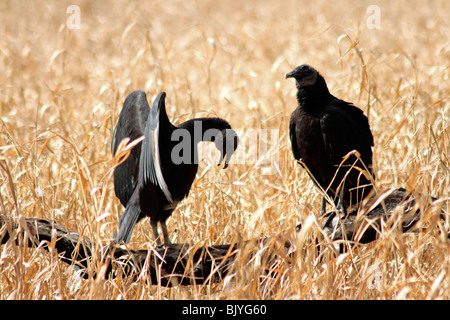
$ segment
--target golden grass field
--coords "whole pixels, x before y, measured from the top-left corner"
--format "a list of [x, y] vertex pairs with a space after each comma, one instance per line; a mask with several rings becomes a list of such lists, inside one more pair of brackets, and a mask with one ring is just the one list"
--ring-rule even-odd
[[[288, 134], [289, 116], [296, 106], [294, 80], [284, 80], [284, 74], [303, 62], [312, 65], [324, 76], [332, 93], [342, 99], [356, 103], [368, 116], [375, 141], [374, 163], [378, 188], [401, 187], [448, 201], [450, 190], [449, 130], [450, 102], [450, 1], [400, 1], [255, 1], [75, 1], [0, 1], [0, 214], [16, 218], [20, 215], [54, 220], [91, 239], [99, 246], [109, 242], [123, 209], [114, 194], [110, 145], [113, 130], [125, 97], [133, 90], [144, 89], [150, 101], [162, 90], [166, 91], [169, 116], [175, 124], [194, 117], [217, 116], [227, 119], [234, 129], [278, 129], [278, 140], [271, 152], [278, 155], [277, 171], [269, 175], [259, 163], [236, 163], [223, 170], [214, 161], [202, 161], [188, 199], [181, 202], [167, 223], [172, 242], [186, 242], [210, 245], [269, 236], [293, 238], [295, 227], [301, 221], [313, 221], [303, 238], [295, 243], [298, 249], [292, 264], [281, 260], [274, 271], [279, 275], [274, 279], [261, 277], [263, 265], [257, 260], [236, 262], [236, 272], [218, 283], [169, 288], [150, 284], [143, 279], [136, 282], [126, 279], [76, 279], [72, 267], [60, 261], [55, 253], [16, 246], [11, 242], [0, 247], [0, 299], [450, 299], [450, 244], [434, 225], [421, 233], [404, 235], [396, 230], [385, 230], [378, 241], [356, 247], [338, 257], [330, 255], [320, 262], [312, 248], [312, 239], [318, 223], [316, 219], [320, 206], [320, 195], [305, 172], [293, 159]], [[130, 248], [152, 248], [154, 239], [147, 219], [135, 226]], [[81, 12], [79, 29], [73, 29], [67, 8], [75, 3]], [[380, 8], [379, 28], [373, 28], [366, 22], [374, 17], [366, 11], [371, 4]], [[376, 287], [369, 284], [375, 273], [378, 278]]]

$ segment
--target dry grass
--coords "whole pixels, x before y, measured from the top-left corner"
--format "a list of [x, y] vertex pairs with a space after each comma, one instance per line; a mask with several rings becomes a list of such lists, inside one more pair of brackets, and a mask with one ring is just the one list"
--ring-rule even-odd
[[[111, 167], [110, 142], [113, 128], [126, 95], [137, 88], [145, 90], [151, 100], [161, 89], [168, 93], [168, 112], [175, 123], [194, 117], [217, 115], [226, 119], [237, 129], [279, 129], [279, 171], [272, 175], [263, 175], [260, 166], [251, 163], [231, 165], [227, 170], [218, 169], [212, 162], [202, 162], [189, 197], [179, 205], [167, 226], [174, 242], [194, 242], [209, 245], [267, 236], [292, 236], [294, 227], [300, 221], [312, 222], [296, 243], [299, 249], [291, 266], [283, 259], [271, 269], [279, 275], [276, 279], [259, 278], [263, 267], [256, 256], [250, 264], [239, 258], [235, 274], [216, 284], [170, 288], [122, 279], [74, 281], [72, 269], [58, 260], [57, 255], [7, 244], [0, 247], [0, 299], [397, 299], [450, 299], [450, 249], [448, 241], [432, 227], [420, 234], [403, 235], [395, 230], [384, 232], [378, 242], [356, 248], [337, 258], [327, 252], [323, 261], [319, 263], [311, 247], [317, 221], [309, 218], [320, 209], [319, 195], [304, 171], [294, 163], [287, 133], [289, 116], [296, 105], [294, 83], [284, 80], [284, 74], [298, 64], [309, 63], [321, 71], [335, 95], [358, 105], [368, 113], [375, 140], [375, 167], [379, 188], [401, 186], [448, 200], [450, 188], [449, 136], [450, 94], [449, 1], [311, 1], [201, 1], [1, 1], [0, 6], [0, 172], [1, 215], [51, 218], [93, 239], [99, 244], [108, 242], [123, 210], [113, 193], [113, 184], [108, 171]], [[150, 247], [154, 242], [148, 222], [136, 226], [131, 245], [135, 248]], [[66, 25], [66, 8], [75, 3], [81, 8], [81, 29], [70, 30]], [[367, 28], [367, 6], [377, 4], [381, 10], [381, 29]], [[369, 285], [375, 271], [379, 281], [374, 288]]]

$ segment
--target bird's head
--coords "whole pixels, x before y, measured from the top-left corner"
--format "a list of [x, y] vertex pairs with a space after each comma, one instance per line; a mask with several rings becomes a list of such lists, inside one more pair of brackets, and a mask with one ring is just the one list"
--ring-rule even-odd
[[316, 70], [312, 67], [306, 64], [304, 64], [295, 68], [290, 72], [285, 75], [286, 79], [290, 78], [294, 78], [296, 81], [296, 85], [298, 89], [308, 86], [313, 86], [316, 82], [319, 75], [318, 71]]
[[214, 139], [215, 146], [221, 153], [218, 165], [221, 165], [222, 161], [225, 159], [224, 169], [227, 168], [231, 158], [233, 154], [237, 148], [239, 142], [239, 138], [237, 134], [233, 129], [229, 128], [230, 129], [224, 129], [218, 132]]

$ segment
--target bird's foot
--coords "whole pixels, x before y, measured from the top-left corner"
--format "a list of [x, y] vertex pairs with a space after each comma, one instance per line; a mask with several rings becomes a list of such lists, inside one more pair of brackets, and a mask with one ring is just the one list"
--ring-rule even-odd
[[321, 208], [319, 214], [319, 218], [323, 216], [324, 214], [325, 216], [326, 210], [326, 201], [325, 197], [322, 197], [322, 201]]
[[173, 245], [172, 244], [171, 242], [163, 242], [165, 243], [158, 242], [156, 245], [156, 249], [162, 249], [169, 248]]
[[340, 214], [341, 218], [343, 218], [347, 217], [347, 210], [343, 202], [343, 200], [342, 202], [340, 198], [338, 202], [336, 209], [337, 207], [337, 209]]

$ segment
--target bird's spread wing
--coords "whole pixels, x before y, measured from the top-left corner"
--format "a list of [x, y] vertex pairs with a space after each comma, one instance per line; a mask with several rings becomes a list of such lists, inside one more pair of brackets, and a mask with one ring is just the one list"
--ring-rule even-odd
[[[128, 138], [132, 141], [140, 137], [144, 134], [145, 125], [150, 112], [150, 108], [147, 102], [145, 93], [139, 90], [131, 93], [127, 96], [122, 109], [120, 113], [119, 118], [114, 130], [111, 147], [114, 156], [120, 143], [124, 138]], [[119, 166], [114, 170], [114, 186], [116, 195], [125, 208], [138, 182], [139, 167], [139, 163], [142, 143], [138, 143], [132, 150], [128, 158]]]
[[142, 174], [141, 179], [144, 184], [151, 183], [161, 189], [167, 200], [171, 203], [174, 201], [166, 182], [163, 173], [160, 152], [160, 131], [163, 124], [162, 121], [166, 121], [164, 106], [165, 93], [161, 92], [157, 97], [153, 103], [146, 125], [144, 135], [145, 137], [142, 143], [142, 148], [140, 164], [140, 171]]

